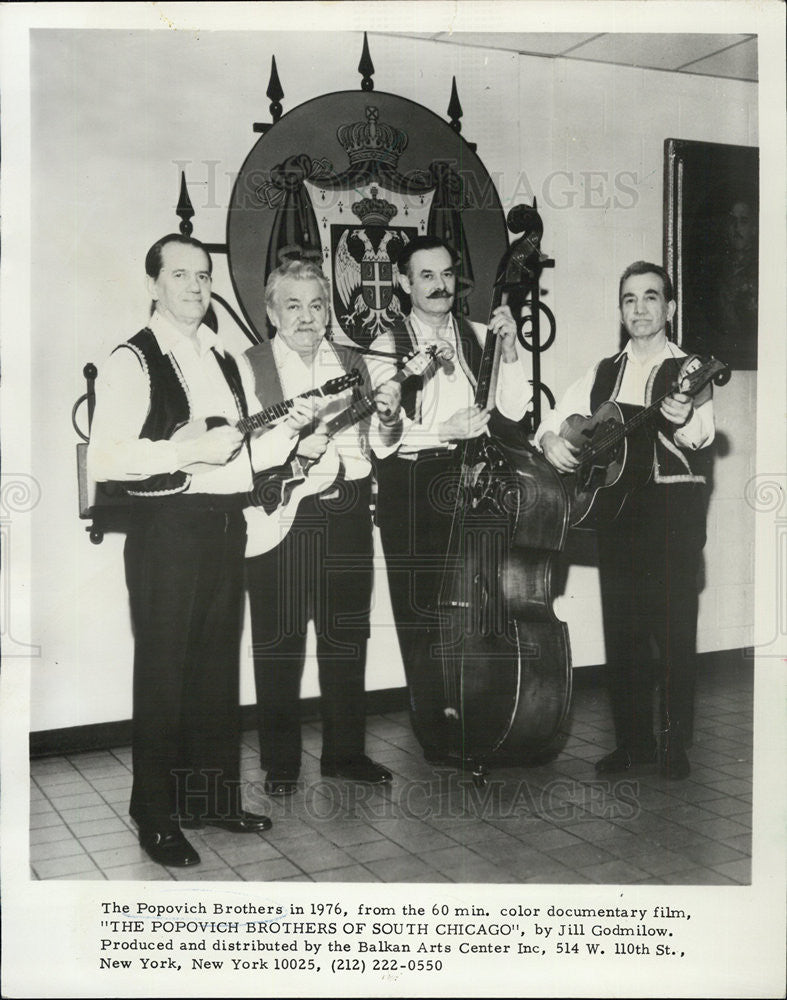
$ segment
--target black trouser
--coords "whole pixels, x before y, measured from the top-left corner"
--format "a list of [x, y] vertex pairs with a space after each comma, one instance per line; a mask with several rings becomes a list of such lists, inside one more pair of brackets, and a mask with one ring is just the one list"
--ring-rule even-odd
[[231, 815], [239, 807], [239, 651], [242, 602], [242, 571], [246, 529], [243, 512], [157, 506], [156, 501], [142, 501], [134, 508], [125, 547], [125, 563], [135, 641], [132, 756], [134, 779], [129, 813], [141, 828], [163, 831], [177, 828], [177, 815], [199, 817]]
[[606, 649], [606, 672], [618, 745], [637, 751], [651, 748], [653, 740], [653, 702], [654, 680], [659, 682], [661, 697], [661, 729], [681, 736], [686, 743], [691, 741], [696, 663], [696, 636], [700, 558], [705, 539], [705, 507], [702, 487], [695, 484], [649, 484], [633, 497], [618, 520], [598, 532], [599, 561]]
[[373, 576], [369, 478], [338, 484], [339, 495], [331, 498], [307, 497], [301, 503], [291, 529], [280, 544], [270, 552], [245, 560], [250, 603], [261, 759], [263, 768], [299, 772], [301, 754], [300, 687], [304, 663], [308, 621], [315, 621], [323, 732], [322, 762], [330, 765], [348, 761], [364, 753], [365, 709], [365, 666]]
[[394, 455], [377, 463], [378, 494], [376, 522], [380, 530], [386, 564], [388, 582], [398, 639], [412, 705], [417, 703], [428, 717], [429, 710], [438, 711], [442, 703], [440, 696], [441, 671], [419, 659], [416, 650], [425, 629], [438, 624], [437, 600], [443, 578], [455, 506], [455, 499], [461, 465], [461, 451], [457, 450], [424, 456], [412, 461]]

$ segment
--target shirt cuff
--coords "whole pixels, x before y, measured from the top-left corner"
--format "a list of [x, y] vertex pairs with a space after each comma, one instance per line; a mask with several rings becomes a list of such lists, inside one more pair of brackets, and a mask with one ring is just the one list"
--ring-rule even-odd
[[[376, 411], [372, 416], [369, 428], [369, 444], [375, 455], [380, 458], [387, 457], [398, 449], [402, 441], [403, 429], [409, 422], [402, 410], [402, 419], [399, 424], [388, 427], [382, 424]], [[397, 425], [399, 430], [393, 441], [389, 440], [391, 431], [396, 431]]]
[[293, 435], [283, 421], [267, 431], [252, 435], [250, 442], [250, 451], [253, 470], [258, 472], [284, 464], [294, 450], [298, 440], [298, 434]]
[[698, 410], [694, 409], [691, 416], [686, 424], [676, 430], [673, 436], [675, 443], [680, 447], [690, 450], [697, 450], [708, 443], [709, 437]]
[[97, 482], [115, 481], [128, 482], [143, 480], [155, 475], [173, 473], [180, 470], [177, 445], [169, 440], [152, 441], [144, 438], [113, 442], [109, 444], [102, 443], [95, 435], [88, 446], [88, 471], [90, 478]]

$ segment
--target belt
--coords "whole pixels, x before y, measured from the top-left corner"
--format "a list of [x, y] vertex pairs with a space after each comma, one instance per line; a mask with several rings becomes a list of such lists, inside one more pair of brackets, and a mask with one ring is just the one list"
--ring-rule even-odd
[[411, 462], [415, 462], [424, 458], [456, 456], [457, 449], [435, 447], [412, 452], [396, 452], [398, 458]]
[[158, 497], [131, 496], [134, 506], [140, 509], [162, 508], [163, 509], [198, 510], [227, 513], [241, 510], [250, 505], [249, 493], [218, 494], [198, 493], [191, 494], [179, 493]]

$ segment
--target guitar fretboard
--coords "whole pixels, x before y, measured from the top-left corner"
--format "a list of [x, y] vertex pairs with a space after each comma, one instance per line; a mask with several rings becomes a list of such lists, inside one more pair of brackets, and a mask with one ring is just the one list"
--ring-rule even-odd
[[[371, 414], [375, 408], [374, 396], [370, 394], [365, 394], [352, 402], [350, 406], [325, 423], [329, 438], [351, 425], [360, 421]], [[413, 372], [406, 366], [395, 374], [389, 381], [400, 383], [406, 380]], [[433, 355], [428, 364], [419, 374], [425, 377], [438, 362], [437, 356]]]
[[712, 357], [708, 362], [695, 371], [686, 374], [680, 381], [675, 383], [661, 396], [622, 424], [616, 423], [597, 438], [593, 443], [581, 456], [580, 468], [592, 464], [600, 455], [617, 447], [624, 438], [632, 434], [650, 420], [658, 410], [664, 399], [674, 392], [679, 391], [694, 397], [726, 367]]
[[274, 404], [257, 413], [244, 418], [237, 423], [238, 429], [245, 434], [265, 426], [286, 415], [293, 406], [297, 399], [315, 396], [324, 396], [328, 394], [325, 387], [319, 387], [303, 393], [298, 396]]

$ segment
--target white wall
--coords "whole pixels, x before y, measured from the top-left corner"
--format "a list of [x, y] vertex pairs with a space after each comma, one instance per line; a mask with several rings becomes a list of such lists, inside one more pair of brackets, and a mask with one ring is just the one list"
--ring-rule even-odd
[[[33, 396], [40, 408], [32, 421], [34, 472], [43, 492], [34, 514], [34, 636], [43, 653], [32, 675], [31, 727], [35, 731], [130, 717], [132, 644], [122, 566], [122, 537], [111, 535], [93, 547], [78, 519], [71, 406], [83, 389], [82, 368], [87, 361], [101, 363], [113, 346], [140, 327], [147, 315], [142, 258], [153, 239], [176, 226], [174, 211], [183, 160], [196, 213], [194, 234], [208, 242], [224, 242], [226, 213], [233, 177], [256, 140], [251, 122], [269, 120], [266, 88], [271, 54], [276, 54], [287, 109], [327, 91], [359, 88], [360, 33], [320, 35], [241, 32], [33, 32], [32, 271]], [[545, 379], [558, 394], [595, 358], [617, 347], [616, 282], [622, 267], [639, 256], [661, 260], [663, 139], [673, 137], [756, 145], [756, 85], [591, 64], [548, 60], [423, 41], [371, 35], [376, 87], [415, 100], [444, 117], [455, 74], [464, 111], [463, 130], [496, 180], [504, 208], [536, 192], [546, 224], [545, 246], [558, 263], [545, 277], [546, 300], [558, 317], [559, 340], [543, 361]], [[700, 649], [739, 647], [751, 641], [752, 514], [742, 500], [744, 482], [752, 472], [754, 381], [752, 373], [737, 373], [717, 398], [717, 415], [728, 452], [717, 461], [700, 617]], [[596, 570], [573, 566], [556, 610], [569, 622], [576, 665], [603, 661]], [[403, 683], [380, 559], [367, 674], [368, 688], [390, 688]], [[254, 700], [248, 630], [243, 643], [242, 690], [245, 703]], [[215, 289], [232, 298], [225, 260], [217, 256]], [[317, 694], [315, 665], [308, 662], [303, 694]], [[581, 171], [598, 171], [590, 192]], [[607, 193], [620, 204], [602, 205]]]

